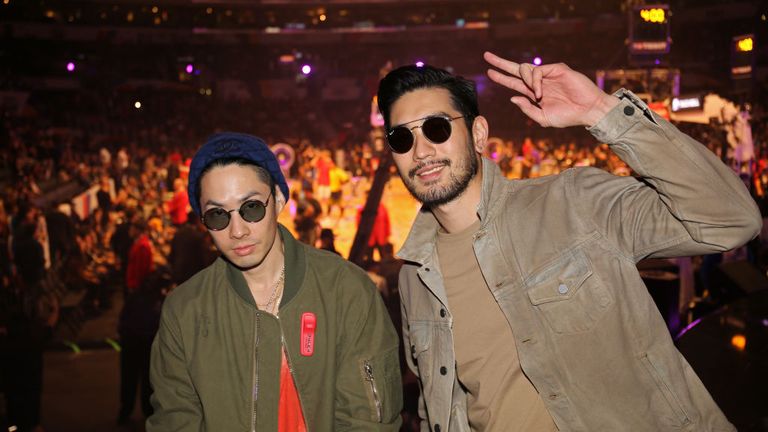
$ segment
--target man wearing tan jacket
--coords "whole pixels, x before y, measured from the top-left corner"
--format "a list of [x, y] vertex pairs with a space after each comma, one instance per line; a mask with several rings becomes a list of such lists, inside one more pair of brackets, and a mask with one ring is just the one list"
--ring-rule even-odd
[[545, 127], [585, 126], [599, 141], [607, 143], [641, 178], [618, 177], [594, 168], [578, 168], [532, 180], [507, 181], [491, 160], [481, 158], [489, 135], [489, 124], [479, 113], [474, 83], [436, 68], [408, 66], [394, 70], [381, 81], [377, 98], [395, 163], [407, 188], [423, 205], [398, 256], [406, 261], [400, 275], [404, 340], [409, 366], [420, 377], [422, 430], [445, 431], [734, 431], [686, 360], [680, 355], [635, 266], [640, 259], [706, 254], [731, 249], [748, 241], [760, 231], [761, 221], [758, 210], [741, 181], [707, 149], [658, 116], [628, 90], [606, 95], [586, 77], [561, 64], [536, 66], [511, 62], [486, 52], [484, 59], [499, 70], [488, 70], [489, 79], [519, 93], [510, 100], [530, 118]]

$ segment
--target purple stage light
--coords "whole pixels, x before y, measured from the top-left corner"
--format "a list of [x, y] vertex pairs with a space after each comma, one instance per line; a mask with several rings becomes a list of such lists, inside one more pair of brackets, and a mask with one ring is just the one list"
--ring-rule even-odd
[[187, 74], [192, 74], [194, 70], [194, 68], [193, 64], [187, 64], [185, 70]]
[[426, 64], [422, 61], [418, 61], [415, 63], [416, 67], [419, 67], [420, 68], [424, 66]]
[[541, 65], [542, 64], [542, 60], [541, 57], [537, 56], [533, 59], [533, 64], [537, 66]]
[[312, 69], [310, 65], [306, 64], [302, 66], [301, 69], [302, 74], [307, 75], [308, 75], [311, 73]]
[[73, 62], [68, 62], [66, 66], [67, 71], [69, 72], [73, 72], [75, 69], [75, 63]]

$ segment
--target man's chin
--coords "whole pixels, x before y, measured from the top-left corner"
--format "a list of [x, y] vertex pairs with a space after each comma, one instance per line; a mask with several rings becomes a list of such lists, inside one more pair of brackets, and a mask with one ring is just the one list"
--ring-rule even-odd
[[224, 254], [224, 257], [228, 262], [242, 271], [247, 271], [259, 266], [263, 260], [259, 260], [255, 257], [251, 256], [243, 257], [231, 257]]

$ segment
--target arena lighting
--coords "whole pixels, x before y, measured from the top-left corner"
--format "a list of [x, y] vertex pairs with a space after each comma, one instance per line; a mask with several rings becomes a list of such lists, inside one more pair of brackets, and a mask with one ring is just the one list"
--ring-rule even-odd
[[748, 36], [743, 38], [736, 41], [736, 50], [742, 52], [751, 52], [753, 49], [753, 41], [752, 37]]
[[68, 72], [72, 72], [74, 71], [76, 66], [74, 62], [71, 61], [67, 63], [66, 68]]
[[699, 110], [703, 109], [702, 98], [695, 96], [690, 97], [673, 97], [671, 104], [671, 108], [672, 112], [675, 112], [687, 110]]
[[134, 107], [137, 109], [141, 109], [142, 105], [140, 101], [136, 101], [134, 104]]
[[731, 342], [732, 346], [738, 350], [739, 351], [744, 351], [747, 341], [745, 336], [740, 334], [737, 334], [732, 337]]
[[538, 66], [542, 64], [542, 60], [541, 57], [537, 56], [535, 58], [534, 56], [533, 63], [534, 65]]
[[646, 22], [657, 23], [664, 23], [666, 20], [666, 13], [665, 9], [661, 8], [651, 8], [649, 9], [641, 9], [639, 13], [641, 18]]
[[307, 75], [311, 74], [312, 68], [310, 65], [306, 64], [302, 66], [301, 69], [302, 74]]
[[424, 66], [425, 64], [424, 62], [419, 60], [415, 62], [415, 66], [420, 68]]
[[194, 70], [194, 65], [190, 63], [191, 64], [187, 64], [185, 70], [187, 74], [192, 74]]

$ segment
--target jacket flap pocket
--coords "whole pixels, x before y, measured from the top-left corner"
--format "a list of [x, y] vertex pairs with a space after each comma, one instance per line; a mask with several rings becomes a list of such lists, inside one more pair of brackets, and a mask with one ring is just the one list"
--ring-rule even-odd
[[570, 299], [578, 290], [584, 282], [593, 272], [588, 260], [582, 252], [571, 255], [566, 255], [549, 267], [530, 277], [526, 284], [530, 288], [526, 291], [533, 305]]
[[413, 347], [411, 353], [415, 356], [429, 349], [431, 341], [431, 334], [432, 330], [428, 324], [424, 323], [411, 323], [409, 326], [409, 335], [410, 341]]

